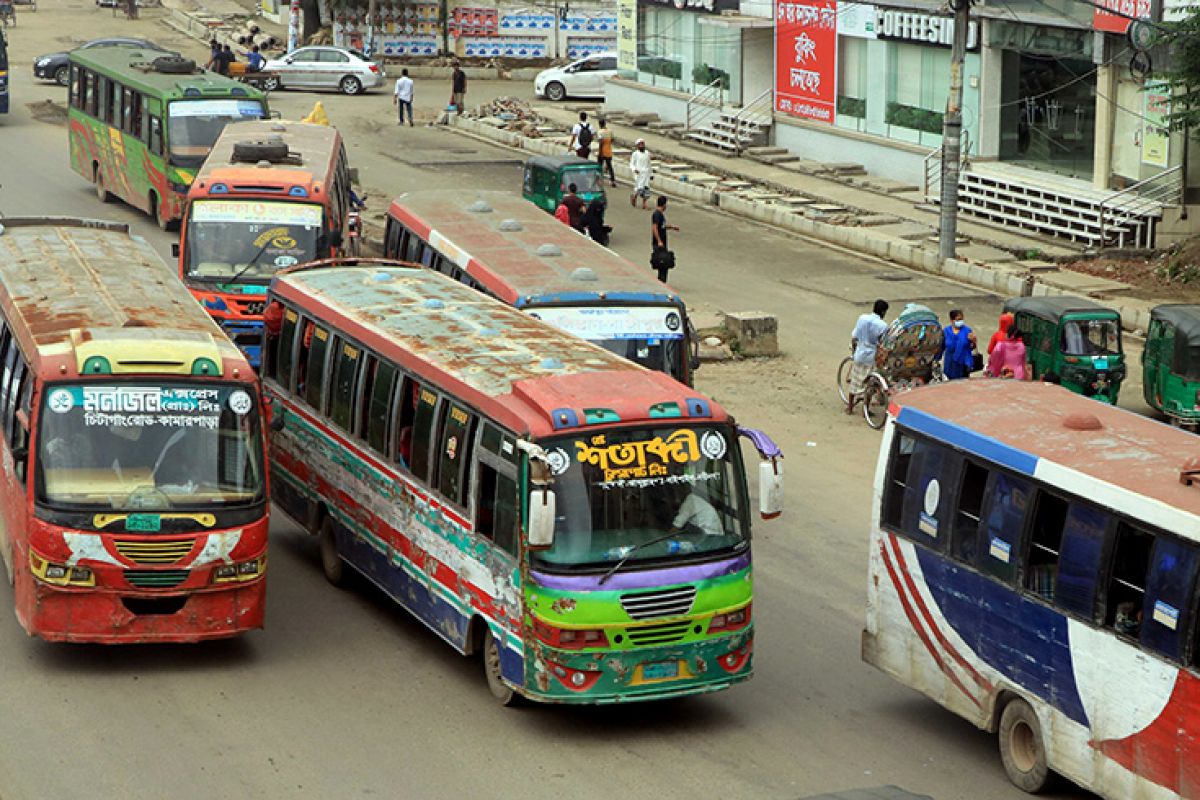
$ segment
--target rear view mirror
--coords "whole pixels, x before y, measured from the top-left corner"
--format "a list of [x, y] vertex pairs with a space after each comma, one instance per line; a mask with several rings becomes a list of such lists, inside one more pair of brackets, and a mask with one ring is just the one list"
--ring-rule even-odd
[[172, 257], [177, 258], [180, 256], [181, 249], [180, 244], [176, 242], [171, 244], [171, 251]]
[[548, 488], [543, 487], [532, 490], [529, 495], [528, 532], [528, 545], [530, 549], [546, 549], [552, 546], [553, 542], [556, 516], [556, 495]]
[[783, 474], [782, 459], [760, 462], [759, 475], [759, 501], [761, 517], [765, 519], [771, 519], [781, 515], [783, 508]]

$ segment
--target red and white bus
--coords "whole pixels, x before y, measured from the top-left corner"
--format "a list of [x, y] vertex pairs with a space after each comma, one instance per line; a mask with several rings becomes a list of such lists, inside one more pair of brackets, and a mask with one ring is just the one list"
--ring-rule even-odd
[[82, 220], [5, 218], [0, 233], [0, 422], [4, 431], [0, 475], [0, 556], [14, 589], [16, 616], [28, 633], [48, 640], [78, 642], [182, 642], [230, 636], [263, 625], [268, 515], [268, 484], [256, 376], [246, 361], [144, 240], [130, 236], [125, 225]]

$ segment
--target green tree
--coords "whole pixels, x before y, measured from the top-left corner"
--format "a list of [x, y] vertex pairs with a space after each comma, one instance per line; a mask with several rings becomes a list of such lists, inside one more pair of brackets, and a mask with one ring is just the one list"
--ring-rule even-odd
[[1200, 9], [1193, 8], [1186, 18], [1177, 22], [1165, 23], [1158, 27], [1156, 38], [1167, 46], [1154, 49], [1169, 52], [1166, 66], [1157, 72], [1157, 77], [1169, 86], [1171, 97], [1171, 105], [1167, 120], [1171, 130], [1190, 129], [1200, 135]]

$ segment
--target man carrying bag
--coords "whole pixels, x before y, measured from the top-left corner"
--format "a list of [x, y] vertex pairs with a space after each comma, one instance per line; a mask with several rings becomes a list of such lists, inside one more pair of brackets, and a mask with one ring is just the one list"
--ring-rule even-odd
[[652, 268], [656, 270], [658, 279], [666, 284], [668, 271], [675, 267], [675, 255], [668, 247], [668, 231], [672, 230], [679, 231], [678, 227], [667, 223], [665, 213], [668, 197], [660, 195], [656, 202], [656, 208], [652, 215], [652, 252], [650, 261]]

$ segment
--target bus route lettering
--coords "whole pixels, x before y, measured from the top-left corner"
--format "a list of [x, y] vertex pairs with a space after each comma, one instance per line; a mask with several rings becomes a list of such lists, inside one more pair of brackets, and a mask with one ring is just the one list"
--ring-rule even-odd
[[[598, 466], [603, 472], [605, 482], [663, 476], [667, 475], [671, 464], [687, 464], [700, 459], [700, 451], [696, 434], [691, 430], [677, 430], [665, 438], [661, 437], [646, 440], [609, 444], [604, 434], [592, 437], [591, 444], [579, 441], [575, 442], [577, 450], [576, 457], [579, 462]], [[658, 461], [650, 460], [651, 455]]]

